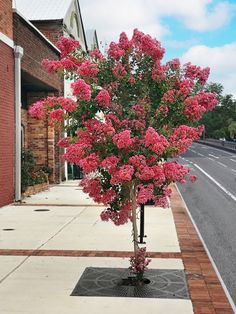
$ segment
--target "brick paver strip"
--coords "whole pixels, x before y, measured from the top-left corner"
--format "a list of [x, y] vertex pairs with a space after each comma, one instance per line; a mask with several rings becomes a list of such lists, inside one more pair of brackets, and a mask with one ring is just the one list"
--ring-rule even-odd
[[[0, 249], [0, 256], [53, 256], [76, 257], [129, 257], [133, 255], [133, 252], [123, 251], [108, 251], [86, 250], [40, 250], [18, 249]], [[148, 252], [148, 255], [152, 258], [179, 259], [183, 258], [182, 257], [181, 253], [175, 252]]]
[[184, 204], [175, 186], [172, 186], [172, 203], [171, 207], [172, 209], [180, 247], [186, 275], [194, 311], [195, 314], [209, 314], [207, 313], [223, 314], [234, 313], [226, 296], [219, 280], [203, 246], [203, 245], [195, 229], [187, 212]]

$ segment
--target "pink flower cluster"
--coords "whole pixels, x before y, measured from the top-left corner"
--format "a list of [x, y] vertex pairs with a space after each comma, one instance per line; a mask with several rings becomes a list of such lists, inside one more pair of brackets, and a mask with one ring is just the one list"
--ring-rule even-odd
[[65, 137], [61, 139], [60, 139], [57, 144], [58, 147], [66, 148], [70, 147], [71, 141], [72, 140], [71, 137]]
[[175, 161], [171, 162], [166, 162], [163, 164], [163, 168], [166, 179], [170, 182], [175, 182], [177, 181], [181, 183], [185, 183], [186, 182], [185, 178], [188, 173], [189, 173], [190, 169], [180, 164]]
[[125, 130], [113, 136], [113, 141], [116, 146], [121, 149], [122, 148], [128, 148], [134, 143], [134, 139], [130, 137], [131, 131], [129, 130]]
[[115, 77], [119, 79], [120, 78], [122, 78], [126, 76], [127, 74], [127, 72], [123, 66], [119, 61], [118, 63], [116, 63], [113, 69], [113, 73]]
[[193, 80], [197, 79], [203, 86], [205, 84], [208, 78], [210, 71], [211, 70], [207, 67], [202, 69], [201, 67], [190, 64], [192, 63], [188, 63], [186, 64], [185, 65], [185, 77]]
[[110, 105], [110, 96], [107, 90], [103, 89], [102, 89], [95, 98], [94, 100], [101, 106], [104, 107], [109, 107]]
[[119, 60], [125, 53], [126, 52], [122, 49], [121, 49], [119, 45], [113, 42], [111, 42], [108, 50], [108, 56], [113, 58], [117, 60]]
[[29, 109], [29, 113], [32, 118], [41, 119], [45, 117], [46, 113], [44, 103], [43, 101], [38, 101], [36, 102], [32, 105], [31, 105]]
[[80, 159], [78, 163], [79, 165], [83, 170], [86, 173], [94, 172], [98, 168], [99, 162], [99, 158], [97, 154], [93, 153], [89, 155], [82, 159]]
[[90, 178], [92, 179], [85, 178], [81, 180], [80, 186], [84, 187], [83, 188], [83, 192], [88, 193], [91, 198], [93, 198], [94, 201], [98, 203], [103, 203], [101, 204], [107, 205], [111, 203], [117, 196], [116, 192], [112, 189], [110, 188], [104, 191], [102, 187], [100, 179], [96, 178]]
[[116, 169], [117, 165], [120, 160], [120, 157], [119, 157], [112, 155], [113, 156], [109, 156], [104, 159], [101, 163], [101, 167], [102, 167], [106, 169], [107, 169], [110, 174], [114, 173], [114, 172]]
[[112, 177], [110, 181], [111, 184], [113, 185], [123, 183], [125, 181], [131, 181], [133, 176], [134, 170], [133, 166], [129, 165], [123, 165], [118, 169], [113, 172]]
[[43, 67], [50, 73], [57, 72], [65, 70], [70, 71], [77, 70], [78, 66], [72, 59], [73, 58], [64, 58], [60, 60], [54, 60], [44, 59], [42, 62]]
[[85, 60], [78, 68], [77, 73], [82, 77], [96, 77], [99, 71], [97, 64], [94, 63], [89, 60]]
[[50, 112], [49, 114], [49, 118], [51, 123], [63, 122], [65, 117], [65, 113], [63, 109], [59, 108], [60, 109], [55, 109]]
[[170, 146], [174, 147], [176, 150], [174, 154], [173, 152], [173, 156], [176, 156], [185, 152], [191, 143], [195, 140], [199, 139], [204, 129], [204, 127], [203, 126], [199, 126], [195, 128], [184, 125], [181, 125], [174, 129], [172, 134], [169, 140]]
[[127, 50], [129, 50], [132, 46], [132, 41], [129, 41], [128, 37], [127, 37], [126, 33], [122, 32], [120, 35], [119, 40], [119, 44], [118, 44], [120, 48], [126, 51]]
[[46, 99], [42, 101], [38, 101], [31, 106], [29, 110], [29, 114], [33, 117], [39, 119], [41, 119], [48, 113], [50, 119], [52, 123], [60, 122], [64, 122], [65, 111], [69, 113], [73, 112], [77, 107], [77, 103], [71, 99], [70, 98], [58, 97], [47, 97]]
[[84, 101], [90, 101], [91, 97], [91, 94], [90, 85], [89, 85], [82, 79], [80, 79], [75, 82], [71, 84], [71, 87], [73, 91], [73, 95], [78, 97], [79, 100]]
[[137, 276], [137, 279], [142, 280], [143, 276], [143, 274], [148, 268], [148, 266], [151, 261], [151, 259], [149, 259], [146, 253], [146, 249], [144, 246], [143, 248], [139, 248], [139, 249], [136, 256], [132, 256], [130, 259], [130, 263], [131, 265], [129, 268], [131, 272]]
[[160, 42], [155, 39], [153, 39], [150, 35], [146, 35], [136, 29], [134, 31], [132, 40], [135, 46], [139, 47], [139, 50], [140, 48], [142, 52], [150, 56], [155, 60], [161, 60], [165, 52], [165, 49], [161, 47], [161, 46]]
[[189, 120], [194, 121], [198, 121], [202, 116], [204, 112], [211, 110], [216, 106], [218, 102], [216, 98], [216, 95], [213, 93], [200, 92], [200, 93], [194, 96], [187, 97], [184, 103], [185, 106], [184, 113]]
[[59, 41], [57, 43], [57, 47], [60, 49], [61, 53], [61, 57], [63, 58], [67, 56], [70, 53], [75, 50], [75, 49], [80, 47], [80, 43], [78, 41], [71, 38], [65, 37], [61, 37]]
[[102, 212], [100, 216], [103, 221], [112, 221], [116, 226], [122, 225], [126, 223], [130, 220], [132, 219], [131, 210], [131, 203], [129, 202], [127, 202], [122, 205], [119, 211], [115, 211], [110, 208], [108, 208]]
[[149, 127], [146, 132], [145, 141], [145, 146], [147, 147], [155, 153], [159, 155], [160, 155], [165, 151], [169, 144], [165, 137], [163, 135], [159, 135], [155, 130], [154, 128], [150, 127]]
[[104, 57], [98, 48], [96, 48], [89, 53], [89, 54], [91, 58], [96, 60], [100, 60], [104, 59]]

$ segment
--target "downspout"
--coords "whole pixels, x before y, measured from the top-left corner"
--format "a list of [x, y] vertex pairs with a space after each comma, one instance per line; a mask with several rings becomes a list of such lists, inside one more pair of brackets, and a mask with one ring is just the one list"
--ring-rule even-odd
[[21, 199], [21, 59], [23, 55], [23, 48], [19, 46], [15, 46], [14, 48], [15, 64], [15, 201], [20, 201]]

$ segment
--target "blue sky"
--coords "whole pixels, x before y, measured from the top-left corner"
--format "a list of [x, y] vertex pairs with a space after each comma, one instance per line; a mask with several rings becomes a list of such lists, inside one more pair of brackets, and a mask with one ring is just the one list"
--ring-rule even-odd
[[236, 99], [236, 0], [144, 0], [80, 0], [81, 11], [84, 24], [86, 29], [96, 29], [100, 41], [102, 41], [102, 45], [118, 39], [120, 32], [125, 31], [130, 37], [134, 28], [137, 28], [161, 41], [162, 46], [167, 50], [163, 61], [178, 57], [182, 63], [189, 62], [202, 66], [210, 66], [211, 70], [210, 81], [222, 83], [226, 93], [232, 93]]

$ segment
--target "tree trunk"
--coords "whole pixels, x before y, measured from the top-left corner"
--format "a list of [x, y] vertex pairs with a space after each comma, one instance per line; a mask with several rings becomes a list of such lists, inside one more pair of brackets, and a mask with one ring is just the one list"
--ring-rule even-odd
[[137, 210], [136, 193], [136, 186], [134, 182], [132, 182], [130, 192], [130, 196], [132, 205], [132, 225], [134, 249], [134, 255], [136, 258], [139, 247], [138, 244], [138, 237], [137, 220], [137, 215], [136, 208]]

